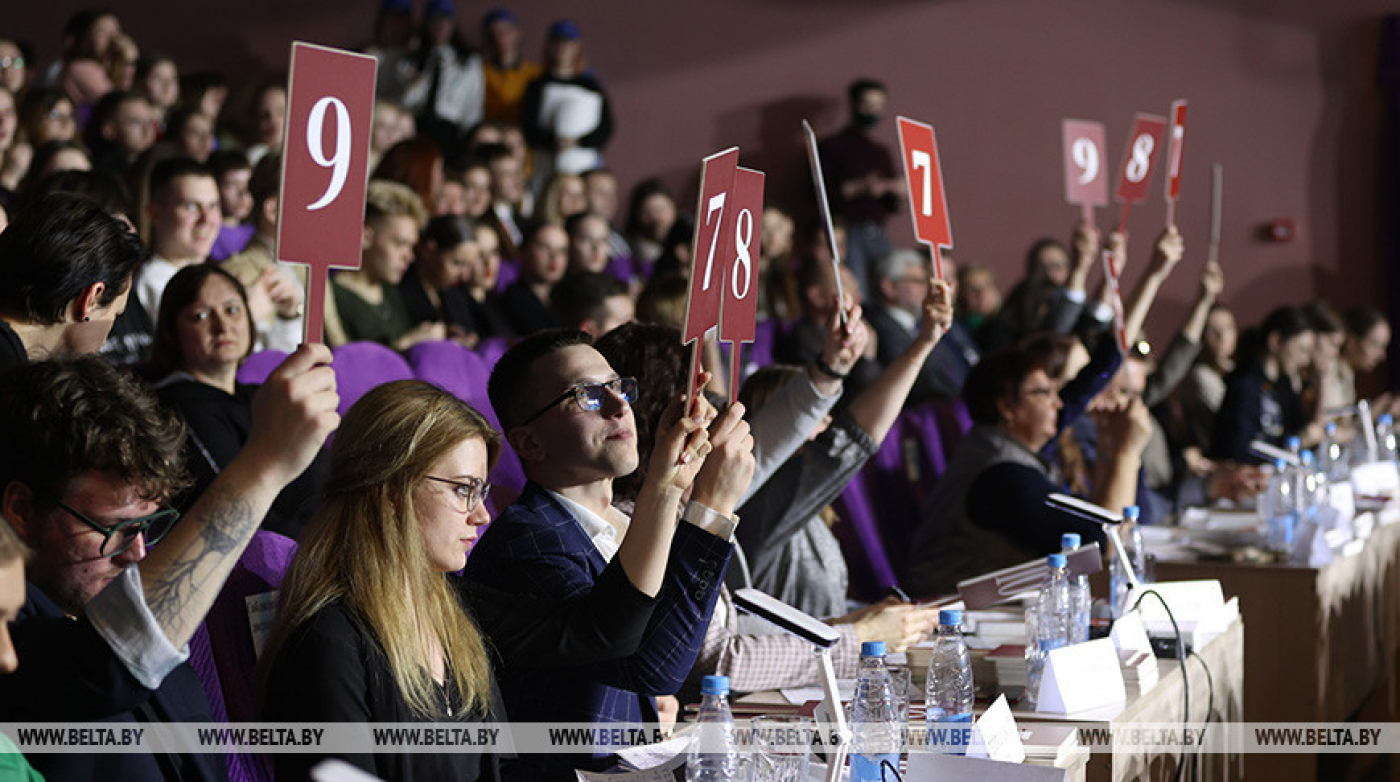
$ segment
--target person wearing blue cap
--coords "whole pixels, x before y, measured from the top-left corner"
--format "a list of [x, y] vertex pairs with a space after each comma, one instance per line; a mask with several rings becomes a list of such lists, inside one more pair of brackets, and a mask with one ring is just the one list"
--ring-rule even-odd
[[609, 102], [600, 82], [585, 70], [580, 27], [575, 22], [560, 19], [551, 25], [547, 33], [545, 73], [527, 86], [521, 107], [521, 126], [527, 140], [536, 152], [538, 181], [545, 181], [556, 172], [581, 174], [602, 165], [602, 151], [611, 137], [613, 129]]
[[540, 64], [524, 58], [521, 46], [521, 33], [516, 15], [508, 9], [496, 8], [487, 13], [482, 20], [481, 34], [486, 57], [484, 71], [485, 83], [484, 116], [487, 122], [520, 123], [520, 108], [527, 86], [543, 72]]
[[482, 58], [466, 42], [457, 25], [455, 3], [451, 0], [430, 0], [425, 9], [419, 37], [419, 47], [413, 58], [418, 76], [404, 96], [404, 104], [417, 115], [418, 133], [437, 142], [445, 154], [451, 154], [466, 131], [481, 121], [485, 88]]

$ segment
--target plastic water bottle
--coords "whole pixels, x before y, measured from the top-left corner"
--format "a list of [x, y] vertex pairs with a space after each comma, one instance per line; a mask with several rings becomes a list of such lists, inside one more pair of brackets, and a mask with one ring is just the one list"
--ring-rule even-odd
[[926, 716], [929, 746], [949, 754], [965, 754], [971, 735], [974, 697], [974, 680], [967, 649], [961, 632], [962, 610], [946, 609], [940, 611], [933, 651], [927, 670], [926, 691]]
[[[1087, 575], [1070, 576], [1071, 604], [1073, 608], [1074, 631], [1071, 639], [1072, 643], [1088, 641], [1092, 596]], [[1061, 540], [1062, 552], [1067, 558], [1081, 547], [1081, 536], [1077, 533], [1063, 533]]]
[[696, 738], [688, 752], [685, 777], [687, 782], [727, 782], [738, 778], [740, 765], [736, 744], [734, 719], [728, 702], [729, 680], [727, 676], [710, 675], [702, 680], [702, 700], [697, 718], [698, 729]]
[[1265, 546], [1269, 551], [1286, 556], [1291, 555], [1295, 530], [1298, 519], [1298, 502], [1294, 477], [1287, 463], [1281, 459], [1275, 462], [1275, 469], [1259, 502], [1260, 518], [1265, 527]]
[[902, 745], [902, 728], [897, 719], [897, 707], [890, 678], [885, 666], [885, 643], [876, 641], [862, 643], [859, 674], [853, 699], [852, 718], [852, 741], [850, 782], [878, 782], [895, 779], [895, 775], [882, 770], [882, 765], [887, 762], [897, 773]]
[[1346, 446], [1337, 439], [1337, 426], [1335, 422], [1329, 422], [1325, 428], [1325, 434], [1318, 451], [1318, 467], [1326, 476], [1330, 484], [1337, 484], [1349, 480], [1350, 460]]
[[[1140, 510], [1137, 505], [1124, 507], [1123, 514], [1124, 520], [1130, 523], [1130, 528], [1119, 527], [1118, 536], [1127, 559], [1132, 564], [1134, 575], [1139, 583], [1147, 583], [1146, 562], [1146, 552], [1141, 532], [1137, 524], [1140, 517]], [[1110, 599], [1112, 618], [1117, 619], [1128, 609], [1127, 602], [1131, 581], [1117, 552], [1110, 552]]]
[[1040, 589], [1034, 609], [1035, 621], [1028, 623], [1027, 659], [1028, 677], [1027, 699], [1032, 706], [1036, 704], [1046, 658], [1049, 652], [1070, 643], [1073, 623], [1069, 584], [1066, 572], [1066, 559], [1064, 554], [1051, 554], [1047, 559], [1048, 571]]

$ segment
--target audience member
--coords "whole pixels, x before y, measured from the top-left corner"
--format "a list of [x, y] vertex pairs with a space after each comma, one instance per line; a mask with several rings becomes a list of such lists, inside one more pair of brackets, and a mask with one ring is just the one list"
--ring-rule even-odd
[[[513, 719], [528, 722], [632, 723], [656, 720], [652, 696], [672, 694], [680, 687], [695, 659], [719, 589], [731, 546], [734, 505], [747, 489], [753, 469], [752, 441], [738, 405], [714, 422], [708, 439], [698, 437], [683, 456], [676, 444], [655, 450], [656, 467], [651, 469], [630, 518], [612, 505], [612, 481], [637, 469], [639, 459], [631, 400], [638, 398], [636, 381], [618, 377], [582, 332], [561, 330], [532, 335], [507, 351], [494, 368], [489, 388], [493, 408], [530, 481], [522, 494], [480, 538], [464, 572], [469, 581], [543, 600], [570, 600], [591, 592], [630, 524], [675, 523], [682, 491], [674, 479], [678, 455], [682, 466], [709, 453], [694, 479], [694, 488], [677, 528], [672, 558], [685, 564], [661, 595], [665, 605], [658, 608], [639, 651], [607, 663], [545, 671], [513, 668], [508, 659], [501, 674], [502, 694]], [[573, 754], [523, 756], [507, 770], [516, 778], [571, 779], [575, 768], [597, 768], [597, 762]], [[714, 411], [706, 404], [697, 404], [688, 420], [705, 424]]]
[[416, 136], [398, 142], [388, 149], [373, 171], [371, 179], [396, 182], [411, 188], [418, 196], [424, 206], [435, 204], [445, 177], [442, 151], [435, 142], [425, 136]]
[[609, 257], [615, 260], [625, 258], [630, 266], [633, 253], [626, 239], [615, 225], [619, 204], [618, 185], [615, 173], [605, 168], [595, 168], [583, 173], [589, 211], [604, 218], [609, 228]]
[[618, 327], [634, 320], [635, 308], [626, 284], [609, 274], [587, 270], [572, 272], [564, 277], [551, 291], [551, 304], [562, 326], [583, 331], [596, 339]]
[[198, 107], [179, 106], [172, 110], [166, 117], [165, 140], [175, 146], [180, 153], [202, 163], [208, 163], [215, 145], [215, 123], [213, 118]]
[[476, 240], [474, 226], [464, 218], [452, 214], [433, 218], [424, 228], [415, 261], [399, 284], [399, 292], [406, 308], [410, 324], [414, 326], [424, 323], [440, 323], [446, 325], [446, 336], [470, 347], [477, 345], [482, 331], [477, 316], [478, 305], [465, 290], [481, 265], [481, 252]]
[[560, 19], [551, 25], [547, 34], [543, 73], [526, 87], [520, 107], [520, 122], [525, 138], [534, 152], [538, 178], [545, 179], [557, 172], [579, 174], [602, 165], [602, 152], [613, 132], [612, 108], [601, 84], [585, 67], [581, 30], [574, 21]]
[[[923, 514], [902, 584], [913, 594], [929, 596], [952, 593], [958, 581], [1059, 551], [1061, 532], [1078, 531], [1086, 541], [1102, 541], [1102, 532], [1096, 525], [1045, 506], [1045, 497], [1061, 489], [1052, 481], [1041, 452], [1062, 431], [1073, 423], [1111, 379], [1121, 359], [1112, 338], [1103, 340], [1093, 359], [1070, 383], [1059, 389], [1053, 379], [1061, 370], [1050, 363], [1052, 352], [1038, 348], [1015, 348], [985, 357], [969, 374], [962, 393], [975, 427], [959, 443]], [[1098, 457], [1090, 500], [1107, 508], [1122, 508], [1135, 502], [1141, 452], [1151, 432], [1149, 413], [1140, 400], [1124, 409], [1101, 413]]]
[[484, 80], [485, 85], [484, 104], [484, 118], [489, 122], [520, 123], [520, 108], [527, 86], [542, 73], [540, 65], [524, 58], [521, 43], [522, 37], [515, 14], [505, 8], [495, 8], [484, 16], [481, 23], [482, 42], [485, 51]]
[[140, 156], [157, 143], [158, 119], [150, 102], [138, 93], [127, 91], [107, 93], [94, 109], [92, 119], [88, 124], [87, 142], [93, 156], [93, 166], [123, 177]]
[[1239, 367], [1228, 377], [1225, 396], [1217, 413], [1209, 457], [1240, 462], [1255, 462], [1260, 459], [1250, 451], [1250, 443], [1257, 439], [1276, 446], [1284, 446], [1288, 436], [1302, 435], [1307, 422], [1300, 395], [1302, 378], [1308, 367], [1314, 351], [1315, 337], [1312, 325], [1300, 309], [1285, 306], [1276, 309], [1241, 341]]
[[218, 184], [209, 168], [188, 158], [178, 157], [160, 161], [153, 167], [149, 182], [149, 202], [146, 209], [151, 257], [142, 267], [135, 283], [135, 294], [148, 314], [159, 313], [161, 293], [169, 279], [181, 268], [206, 261], [221, 226], [221, 201]]
[[[184, 463], [193, 483], [174, 500], [175, 507], [186, 513], [248, 442], [252, 429], [252, 401], [259, 386], [237, 383], [237, 370], [252, 351], [255, 329], [246, 293], [238, 280], [218, 265], [202, 264], [181, 269], [170, 281], [163, 298], [152, 351], [152, 375], [160, 380], [154, 385], [160, 400], [187, 424]], [[262, 527], [295, 539], [318, 506], [325, 475], [325, 460], [319, 456], [277, 496], [262, 522]]]
[[[157, 54], [133, 62], [135, 82], [134, 88], [147, 99], [155, 110], [160, 125], [165, 128], [167, 115], [180, 103], [180, 82], [177, 62], [167, 55]], [[133, 89], [129, 85], [118, 89]]]
[[[4, 517], [35, 552], [24, 607], [12, 628], [17, 650], [26, 663], [12, 675], [0, 676], [0, 718], [7, 722], [209, 722], [209, 705], [183, 651], [278, 491], [305, 466], [338, 421], [334, 378], [324, 346], [306, 346], [275, 371], [254, 405], [256, 422], [248, 444], [180, 523], [165, 501], [182, 482], [180, 459], [183, 427], [128, 377], [95, 358], [47, 361], [13, 369], [0, 379], [0, 438], [28, 445], [0, 455]], [[29, 759], [50, 779], [222, 779], [226, 775], [218, 755], [155, 755], [139, 753], [36, 753]]]
[[45, 196], [16, 214], [9, 227], [0, 234], [0, 331], [0, 374], [26, 361], [96, 352], [112, 329], [113, 322], [126, 305], [134, 273], [145, 253], [128, 227], [90, 199], [64, 192]]
[[[913, 250], [895, 250], [874, 260], [870, 284], [878, 303], [867, 312], [866, 317], [878, 340], [876, 357], [881, 366], [888, 367], [920, 339], [923, 331], [922, 315], [930, 289], [930, 263], [925, 255]], [[953, 320], [928, 358], [920, 368], [917, 381], [908, 397], [910, 402], [921, 402], [936, 398], [954, 399], [959, 396], [967, 374], [980, 358], [976, 343], [960, 321]], [[956, 279], [956, 269], [951, 258], [943, 258], [944, 279]]]
[[221, 261], [243, 250], [251, 239], [257, 228], [249, 221], [253, 210], [253, 200], [249, 188], [253, 168], [243, 153], [236, 150], [221, 150], [208, 157], [208, 166], [217, 183], [222, 217], [220, 229], [209, 254], [210, 260]]
[[424, 9], [417, 50], [411, 57], [418, 76], [404, 93], [403, 103], [416, 116], [418, 133], [436, 142], [442, 150], [455, 149], [466, 131], [481, 121], [485, 88], [482, 59], [466, 42], [460, 31], [456, 17], [457, 10], [454, 0], [429, 0]]
[[833, 216], [841, 218], [845, 222], [848, 233], [848, 247], [841, 260], [852, 269], [865, 297], [871, 296], [869, 270], [874, 261], [894, 249], [884, 231], [885, 221], [899, 207], [905, 188], [903, 180], [896, 175], [893, 159], [887, 147], [873, 138], [873, 131], [883, 118], [889, 94], [883, 83], [870, 79], [861, 79], [849, 84], [848, 91], [850, 122], [841, 132], [820, 142], [820, 154], [824, 180]]
[[[247, 291], [250, 310], [256, 326], [255, 349], [291, 352], [301, 342], [307, 270], [303, 264], [285, 263], [274, 258], [282, 154], [273, 153], [263, 157], [254, 168], [247, 185], [251, 206], [251, 224], [253, 232], [244, 249], [223, 262], [223, 268], [238, 279]], [[328, 331], [340, 329], [338, 313], [334, 309], [332, 300], [328, 295], [325, 319]]]
[[501, 302], [507, 319], [515, 334], [526, 335], [557, 326], [558, 322], [548, 305], [553, 287], [562, 279], [567, 268], [569, 245], [568, 236], [561, 225], [540, 222], [525, 235], [519, 262], [521, 276], [502, 293]]
[[[447, 331], [441, 321], [412, 325], [398, 287], [412, 261], [420, 230], [427, 214], [417, 195], [408, 187], [397, 183], [371, 180], [368, 188], [361, 263], [358, 269], [344, 271], [331, 279], [331, 288], [345, 341], [375, 341], [403, 351], [420, 342], [445, 339]], [[337, 338], [327, 333], [328, 339], [338, 342]]]

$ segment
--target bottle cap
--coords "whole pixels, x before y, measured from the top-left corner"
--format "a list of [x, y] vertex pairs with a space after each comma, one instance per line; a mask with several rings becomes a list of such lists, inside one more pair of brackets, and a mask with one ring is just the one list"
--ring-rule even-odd
[[962, 610], [956, 609], [942, 609], [939, 613], [939, 624], [945, 626], [961, 627], [963, 616]]
[[1377, 423], [1383, 425], [1390, 425], [1394, 422], [1393, 416], [1389, 413], [1384, 413], [1377, 418]]
[[1047, 563], [1050, 567], [1062, 569], [1066, 567], [1067, 560], [1064, 554], [1056, 553], [1048, 556]]
[[1325, 433], [1330, 436], [1335, 435], [1337, 431], [1337, 426], [1336, 422], [1328, 422], [1325, 427]]
[[1313, 450], [1303, 450], [1300, 455], [1301, 463], [1306, 466], [1311, 466], [1315, 460]]
[[886, 644], [882, 641], [868, 641], [862, 643], [861, 650], [861, 657], [880, 657], [882, 658], [886, 656]]
[[1140, 507], [1136, 505], [1128, 505], [1123, 510], [1123, 514], [1124, 518], [1130, 521], [1137, 521], [1140, 516]]
[[1289, 436], [1286, 441], [1287, 448], [1292, 451], [1297, 451], [1301, 445], [1301, 439], [1297, 436]]
[[721, 675], [708, 675], [703, 678], [701, 691], [703, 695], [727, 695], [730, 690], [730, 682], [729, 677]]
[[1287, 469], [1288, 465], [1287, 461], [1283, 459], [1276, 459], [1274, 466], [1277, 472], [1282, 472]]
[[1081, 545], [1081, 536], [1077, 533], [1063, 533], [1061, 539], [1061, 545], [1062, 549], [1078, 549]]

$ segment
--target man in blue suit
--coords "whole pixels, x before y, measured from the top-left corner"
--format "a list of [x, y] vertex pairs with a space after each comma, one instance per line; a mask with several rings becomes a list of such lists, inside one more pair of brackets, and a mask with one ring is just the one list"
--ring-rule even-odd
[[[620, 378], [581, 330], [554, 330], [532, 335], [505, 353], [493, 371], [488, 392], [507, 439], [520, 458], [529, 482], [521, 495], [484, 533], [469, 558], [464, 576], [489, 587], [548, 600], [568, 601], [589, 594], [633, 518], [612, 505], [612, 481], [638, 468], [636, 429], [631, 406], [639, 391], [633, 378]], [[681, 687], [700, 649], [732, 548], [733, 510], [753, 476], [752, 440], [737, 404], [711, 426], [708, 445], [681, 458], [707, 458], [694, 480], [692, 495], [681, 512], [681, 490], [664, 483], [667, 471], [652, 468], [632, 514], [640, 521], [673, 523], [678, 511], [682, 521], [674, 536], [666, 578], [640, 648], [634, 653], [599, 664], [573, 665], [565, 659], [544, 669], [526, 669], [503, 659], [498, 681], [511, 721], [558, 723], [641, 723], [657, 719], [653, 696], [673, 694]], [[525, 755], [506, 767], [507, 776], [520, 779], [574, 779], [573, 769], [606, 767], [608, 755]]]

